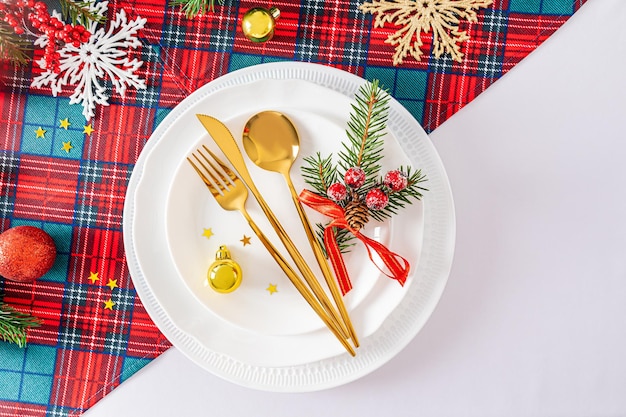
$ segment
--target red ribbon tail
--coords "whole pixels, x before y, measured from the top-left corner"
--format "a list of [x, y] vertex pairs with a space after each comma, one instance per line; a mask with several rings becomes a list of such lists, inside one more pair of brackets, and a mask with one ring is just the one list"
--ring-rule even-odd
[[340, 289], [343, 296], [352, 289], [352, 284], [339, 247], [337, 242], [334, 236], [333, 227], [329, 225], [324, 229], [324, 241], [327, 253], [334, 271]]
[[[403, 257], [389, 250], [382, 244], [359, 233], [358, 233], [357, 237], [364, 243], [368, 251], [368, 255], [372, 261], [381, 272], [388, 277], [394, 279], [404, 286], [408, 277], [410, 270], [410, 263]], [[371, 250], [375, 251], [389, 271], [389, 274], [377, 265], [373, 258]]]

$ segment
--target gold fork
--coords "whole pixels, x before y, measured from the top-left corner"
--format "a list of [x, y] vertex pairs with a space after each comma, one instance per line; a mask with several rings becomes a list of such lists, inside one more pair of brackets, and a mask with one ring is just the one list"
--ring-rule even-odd
[[348, 344], [336, 322], [332, 320], [319, 302], [289, 264], [262, 232], [246, 210], [245, 205], [248, 195], [247, 187], [209, 148], [203, 145], [204, 151], [197, 149], [192, 155], [196, 162], [187, 156], [188, 161], [199, 175], [217, 202], [223, 209], [231, 211], [239, 211], [243, 216], [259, 239], [299, 292], [351, 355], [355, 357], [355, 350]]

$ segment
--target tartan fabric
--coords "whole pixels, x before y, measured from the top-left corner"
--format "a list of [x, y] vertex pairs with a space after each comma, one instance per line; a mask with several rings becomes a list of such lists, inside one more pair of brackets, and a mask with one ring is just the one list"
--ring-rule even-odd
[[[86, 133], [80, 105], [69, 105], [70, 86], [54, 98], [49, 88], [30, 88], [30, 81], [42, 71], [33, 65], [19, 68], [0, 62], [0, 231], [19, 225], [31, 225], [43, 228], [53, 237], [59, 254], [52, 270], [33, 284], [0, 281], [6, 303], [44, 319], [44, 325], [29, 332], [29, 345], [23, 349], [0, 341], [0, 416], [77, 416], [171, 346], [151, 320], [135, 292], [127, 266], [123, 245], [122, 214], [126, 189], [135, 162], [154, 129], [177, 103], [203, 84], [229, 72], [259, 63], [292, 60], [318, 63], [340, 68], [371, 80], [378, 79], [407, 108], [429, 133], [505, 74], [557, 30], [586, 0], [495, 0], [492, 6], [479, 10], [477, 23], [460, 22], [460, 29], [469, 31], [470, 39], [462, 44], [463, 60], [459, 63], [444, 55], [438, 59], [427, 54], [433, 43], [428, 34], [423, 36], [425, 54], [422, 61], [407, 59], [401, 66], [392, 66], [393, 47], [384, 41], [396, 29], [392, 26], [372, 29], [372, 16], [359, 12], [360, 0], [327, 0], [275, 1], [268, 4], [282, 10], [273, 40], [260, 44], [250, 43], [240, 32], [241, 15], [258, 4], [250, 0], [228, 1], [213, 14], [189, 19], [165, 0], [110, 0], [109, 17], [124, 8], [130, 19], [140, 16], [148, 19], [140, 35], [144, 46], [130, 53], [144, 62], [138, 72], [147, 84], [146, 90], [127, 90], [125, 97], [112, 90], [108, 106], [100, 106], [90, 124], [94, 132]], [[71, 125], [62, 128], [59, 121], [67, 118]]]

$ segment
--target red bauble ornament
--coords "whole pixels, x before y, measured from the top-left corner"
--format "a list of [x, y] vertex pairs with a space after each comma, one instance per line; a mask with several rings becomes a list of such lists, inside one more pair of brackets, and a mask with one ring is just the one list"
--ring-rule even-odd
[[56, 256], [56, 248], [53, 240], [48, 233], [36, 227], [30, 226], [17, 226], [7, 230], [0, 235], [0, 275], [5, 278], [14, 281], [25, 282], [32, 281], [40, 277], [50, 270], [54, 263]]
[[345, 184], [355, 189], [359, 188], [365, 183], [366, 177], [365, 172], [359, 167], [352, 167], [345, 172], [344, 178]]
[[367, 194], [365, 200], [367, 207], [372, 210], [380, 210], [384, 209], [387, 205], [389, 200], [388, 196], [380, 189], [371, 189]]
[[337, 202], [344, 200], [347, 196], [347, 190], [345, 186], [343, 184], [339, 183], [335, 183], [328, 187], [327, 192], [328, 197]]
[[400, 191], [406, 188], [408, 184], [408, 180], [406, 176], [402, 172], [398, 170], [393, 170], [388, 172], [385, 176], [383, 181], [384, 185], [393, 191]]

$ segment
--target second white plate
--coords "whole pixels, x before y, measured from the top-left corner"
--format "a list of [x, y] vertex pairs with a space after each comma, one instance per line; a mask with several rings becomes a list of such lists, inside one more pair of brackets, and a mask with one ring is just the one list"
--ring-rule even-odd
[[[291, 284], [255, 236], [240, 214], [221, 209], [187, 161], [183, 160], [176, 172], [170, 190], [166, 214], [168, 243], [176, 268], [189, 289], [208, 310], [223, 320], [252, 332], [270, 335], [297, 335], [321, 329], [325, 326]], [[233, 114], [225, 120], [242, 150], [241, 137], [245, 123], [255, 113], [266, 110], [276, 110], [286, 114], [294, 123], [300, 135], [300, 155], [291, 171], [296, 190], [307, 188], [300, 174], [301, 159], [319, 152], [323, 155], [336, 154], [347, 139], [345, 132], [351, 103], [347, 97], [334, 91], [303, 80], [265, 80], [242, 86], [235, 86], [213, 96], [213, 100]], [[413, 279], [408, 280], [404, 287], [382, 275], [369, 260], [363, 245], [357, 245], [345, 258], [355, 288], [345, 297], [345, 303], [360, 337], [366, 337], [375, 332], [390, 313], [400, 303]], [[382, 242], [391, 250], [398, 252], [414, 266], [418, 264], [423, 232], [422, 203], [416, 202], [389, 221], [382, 223], [371, 221], [363, 228], [363, 233]], [[317, 275], [321, 277], [282, 175], [257, 168], [246, 158], [252, 176], [261, 192]], [[206, 273], [219, 246], [226, 244], [234, 258], [242, 267], [245, 277], [240, 288], [229, 294], [217, 294], [207, 286]], [[411, 164], [391, 132], [386, 133], [382, 172]], [[254, 198], [250, 196], [247, 203], [248, 211], [278, 248], [282, 248]], [[205, 133], [192, 146], [192, 151], [204, 143], [219, 154], [219, 150]], [[309, 211], [310, 217], [322, 223], [328, 221]], [[191, 113], [204, 111], [200, 105], [189, 108]], [[337, 353], [323, 348], [318, 353], [332, 355]], [[266, 288], [276, 284], [277, 292], [269, 293]], [[251, 245], [243, 245], [242, 240], [249, 237]], [[245, 101], [246, 96], [255, 96], [256, 100]], [[179, 130], [171, 129], [172, 135]], [[187, 144], [191, 139], [181, 141]]]

